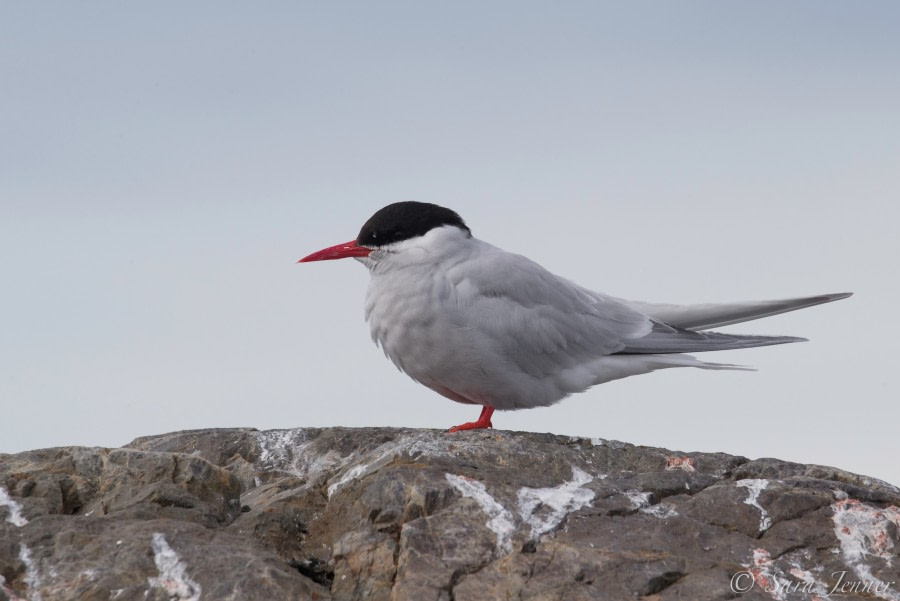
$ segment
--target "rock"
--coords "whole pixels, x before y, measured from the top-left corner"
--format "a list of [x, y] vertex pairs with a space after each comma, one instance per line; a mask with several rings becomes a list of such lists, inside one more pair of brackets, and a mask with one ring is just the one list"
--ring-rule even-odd
[[286, 430], [221, 429], [180, 432], [141, 438], [120, 449], [69, 447], [0, 456], [0, 599], [84, 600], [171, 599], [288, 599], [418, 601], [644, 599], [810, 599], [823, 598], [900, 600], [900, 490], [884, 482], [832, 468], [767, 459], [753, 461], [720, 453], [683, 453], [607, 441], [540, 434], [487, 431], [455, 433], [399, 429], [308, 429]]

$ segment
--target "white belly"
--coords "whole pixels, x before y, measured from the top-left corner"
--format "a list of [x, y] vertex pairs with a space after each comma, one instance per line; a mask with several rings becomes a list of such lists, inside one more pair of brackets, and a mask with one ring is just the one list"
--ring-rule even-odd
[[491, 337], [467, 324], [466, 311], [471, 310], [460, 293], [446, 282], [429, 276], [411, 277], [407, 274], [373, 275], [366, 297], [366, 315], [373, 339], [398, 368], [418, 382], [455, 401], [485, 405], [500, 409], [524, 408], [552, 404], [573, 391], [562, 389], [555, 378], [539, 378], [524, 372], [506, 358]]

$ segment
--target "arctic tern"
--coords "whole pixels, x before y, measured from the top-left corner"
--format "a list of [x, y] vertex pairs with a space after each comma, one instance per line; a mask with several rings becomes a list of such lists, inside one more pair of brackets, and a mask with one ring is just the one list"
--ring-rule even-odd
[[493, 411], [546, 406], [597, 384], [665, 368], [748, 369], [737, 365], [704, 362], [683, 353], [737, 349], [804, 341], [804, 337], [733, 335], [706, 330], [800, 309], [848, 297], [853, 293], [837, 293], [793, 299], [679, 306], [627, 300], [592, 291], [552, 273], [525, 257], [504, 251], [474, 237], [463, 219], [454, 211], [434, 204], [409, 201], [391, 204], [377, 211], [362, 227], [355, 240], [323, 249], [298, 261], [308, 262], [352, 257], [365, 264], [371, 275], [365, 301], [365, 313], [373, 339], [397, 367], [419, 383], [456, 402], [483, 406], [478, 420], [453, 427], [450, 431], [491, 428]]

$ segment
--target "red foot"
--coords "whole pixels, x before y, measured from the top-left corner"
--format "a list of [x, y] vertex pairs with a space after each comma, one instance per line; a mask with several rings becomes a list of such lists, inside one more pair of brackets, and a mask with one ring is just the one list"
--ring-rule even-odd
[[484, 406], [477, 421], [473, 422], [469, 422], [449, 428], [449, 432], [456, 432], [465, 430], [493, 428], [493, 426], [490, 419], [494, 411], [494, 408], [488, 406]]

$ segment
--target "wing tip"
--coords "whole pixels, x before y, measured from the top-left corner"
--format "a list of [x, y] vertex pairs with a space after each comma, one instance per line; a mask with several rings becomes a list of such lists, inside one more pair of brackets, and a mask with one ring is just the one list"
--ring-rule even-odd
[[822, 296], [828, 300], [825, 302], [830, 302], [844, 299], [849, 298], [855, 294], [852, 292], [843, 292], [841, 293], [833, 293], [824, 295]]

